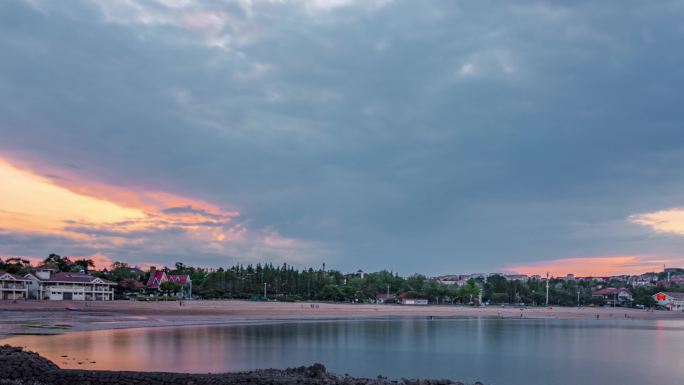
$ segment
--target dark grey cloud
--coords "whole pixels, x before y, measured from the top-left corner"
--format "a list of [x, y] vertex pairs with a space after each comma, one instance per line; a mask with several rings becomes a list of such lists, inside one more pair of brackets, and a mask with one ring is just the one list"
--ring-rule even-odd
[[[0, 3], [0, 151], [35, 157], [105, 183], [184, 193], [239, 212], [252, 226], [273, 228], [285, 236], [328, 245], [318, 260], [345, 269], [389, 267], [401, 271], [447, 272], [489, 270], [518, 262], [567, 257], [640, 253], [677, 253], [681, 242], [676, 236], [654, 236], [649, 229], [628, 223], [629, 215], [682, 205], [682, 177], [678, 167], [684, 159], [680, 84], [684, 83], [684, 51], [677, 48], [684, 35], [684, 7], [679, 0], [655, 3], [522, 1], [512, 5], [495, 2], [355, 2], [328, 10], [317, 2], [241, 4], [206, 2], [181, 10], [151, 2], [135, 8], [114, 2], [72, 2], [67, 5], [36, 1]], [[176, 253], [191, 259], [222, 260], [220, 255], [198, 255], [189, 247]], [[156, 252], [144, 241], [134, 255]]]
[[193, 214], [212, 219], [220, 220], [221, 219], [226, 219], [226, 215], [215, 214], [211, 213], [204, 209], [197, 208], [193, 208], [190, 204], [186, 206], [174, 207], [168, 208], [163, 210], [164, 213], [169, 214]]

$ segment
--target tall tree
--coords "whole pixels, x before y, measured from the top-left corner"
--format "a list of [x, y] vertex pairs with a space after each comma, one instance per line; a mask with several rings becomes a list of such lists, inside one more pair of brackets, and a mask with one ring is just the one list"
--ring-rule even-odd
[[70, 271], [73, 264], [68, 257], [63, 257], [57, 254], [51, 254], [43, 260], [43, 264], [54, 264], [60, 272], [66, 272]]
[[77, 269], [82, 270], [87, 273], [90, 267], [95, 267], [94, 261], [92, 259], [88, 259], [82, 258], [84, 259], [78, 259], [73, 262], [73, 266], [79, 268]]
[[181, 285], [175, 282], [167, 281], [165, 282], [164, 282], [159, 285], [159, 289], [163, 292], [169, 295], [178, 293], [181, 289]]
[[133, 270], [127, 263], [123, 262], [116, 261], [111, 264], [108, 276], [107, 277], [108, 279], [113, 281], [118, 282], [125, 280], [137, 280], [139, 281], [143, 279], [143, 275], [141, 275], [138, 269]]
[[15, 274], [25, 274], [29, 272], [30, 266], [30, 261], [19, 257], [14, 257], [6, 259], [5, 264], [5, 270], [10, 273]]

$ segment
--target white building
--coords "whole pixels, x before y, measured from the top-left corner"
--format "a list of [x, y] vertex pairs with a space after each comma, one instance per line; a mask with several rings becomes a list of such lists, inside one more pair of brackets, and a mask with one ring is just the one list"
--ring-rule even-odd
[[513, 274], [509, 275], [503, 275], [507, 282], [508, 280], [509, 282], [513, 281], [528, 282], [529, 280], [529, 276], [522, 274]]
[[684, 293], [680, 292], [660, 292], [653, 295], [654, 299], [659, 306], [662, 306], [672, 311], [684, 311]]
[[432, 278], [441, 284], [449, 286], [454, 286], [461, 287], [467, 284], [468, 280], [472, 277], [470, 275], [466, 275], [460, 274], [462, 275], [447, 275], [439, 276]]
[[11, 300], [24, 299], [28, 298], [28, 285], [29, 280], [17, 275], [5, 272], [0, 272], [0, 300]]
[[403, 305], [428, 305], [428, 299], [422, 298], [404, 298], [400, 300]]
[[42, 300], [75, 300], [98, 301], [114, 300], [114, 290], [115, 282], [110, 281], [84, 273], [61, 272], [55, 273], [53, 268], [44, 267], [38, 269], [35, 274], [29, 274], [25, 277], [30, 281], [28, 285], [28, 291], [30, 297]]
[[410, 296], [406, 293], [404, 293], [399, 296], [400, 302], [401, 304], [406, 305], [428, 305], [428, 299], [424, 298], [410, 298]]
[[445, 275], [441, 276], [437, 276], [433, 278], [436, 281], [441, 284], [449, 286], [455, 285], [459, 281], [460, 277], [459, 275]]

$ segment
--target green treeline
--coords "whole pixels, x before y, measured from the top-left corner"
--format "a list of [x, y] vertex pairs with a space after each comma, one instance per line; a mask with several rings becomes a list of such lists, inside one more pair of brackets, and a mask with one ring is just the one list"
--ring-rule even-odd
[[193, 291], [195, 295], [205, 298], [253, 298], [264, 294], [265, 286], [267, 298], [290, 301], [303, 300], [313, 300], [368, 303], [375, 301], [376, 295], [389, 293], [397, 295], [403, 293], [413, 297], [424, 297], [430, 299], [432, 303], [455, 302], [466, 303], [477, 297], [480, 290], [474, 282], [461, 288], [452, 289], [418, 274], [405, 278], [388, 271], [383, 271], [365, 274], [343, 274], [339, 271], [315, 269], [298, 270], [286, 264], [275, 266], [271, 264], [239, 265], [211, 272], [184, 266], [179, 269], [177, 263], [177, 268], [169, 271], [173, 273], [190, 274], [193, 281]]
[[[526, 282], [518, 281], [508, 281], [503, 276], [493, 275], [485, 279], [478, 279], [477, 283], [483, 288], [483, 301], [495, 304], [506, 303], [511, 304], [546, 305], [546, 281], [540, 280], [530, 280]], [[605, 299], [592, 297], [592, 291], [597, 289], [597, 282], [591, 281], [573, 281], [551, 278], [549, 282], [549, 305], [571, 306], [604, 305]], [[632, 288], [623, 281], [614, 280], [600, 285], [604, 287], [627, 288], [634, 297], [633, 305], [639, 304], [647, 306], [655, 305], [651, 296], [664, 288], [655, 286]]]
[[[176, 269], [168, 269], [173, 274], [190, 274], [193, 281], [193, 294], [206, 299], [253, 298], [262, 298], [265, 284], [267, 298], [286, 301], [311, 300], [367, 303], [375, 301], [376, 295], [389, 293], [396, 295], [404, 294], [416, 298], [420, 297], [429, 299], [430, 303], [450, 304], [473, 304], [481, 297], [482, 301], [493, 304], [509, 304], [544, 305], [546, 296], [546, 282], [541, 280], [511, 281], [499, 275], [469, 280], [464, 286], [448, 286], [419, 274], [415, 274], [405, 278], [388, 271], [360, 274], [343, 274], [339, 271], [315, 269], [298, 270], [286, 264], [275, 266], [271, 264], [239, 265], [210, 272], [176, 263]], [[596, 282], [586, 281], [568, 281], [552, 278], [549, 283], [549, 305], [569, 306], [582, 305], [603, 305], [605, 300], [591, 297], [592, 290], [596, 290]], [[664, 289], [660, 286], [634, 288], [627, 286], [625, 282], [616, 280], [603, 284], [604, 287], [627, 287], [634, 297], [633, 304], [653, 305], [651, 295]]]

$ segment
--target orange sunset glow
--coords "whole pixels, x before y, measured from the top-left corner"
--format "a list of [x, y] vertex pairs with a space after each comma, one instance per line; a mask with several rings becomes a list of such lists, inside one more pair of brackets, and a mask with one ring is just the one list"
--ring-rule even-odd
[[0, 187], [0, 227], [7, 230], [25, 232], [63, 233], [64, 222], [68, 220], [81, 221], [91, 223], [105, 223], [135, 219], [140, 219], [145, 216], [143, 212], [135, 208], [122, 206], [112, 202], [76, 193], [51, 183], [46, 179], [14, 167], [5, 160], [0, 159], [0, 179], [2, 183]]
[[0, 228], [16, 232], [54, 234], [79, 239], [88, 237], [82, 233], [70, 231], [72, 227], [85, 227], [99, 231], [107, 230], [121, 234], [154, 229], [158, 230], [178, 226], [182, 227], [213, 239], [223, 239], [227, 237], [217, 228], [208, 229], [206, 225], [220, 225], [230, 222], [231, 218], [240, 215], [235, 212], [223, 212], [215, 206], [200, 201], [187, 199], [168, 193], [151, 191], [133, 192], [120, 188], [92, 183], [72, 188], [73, 184], [68, 188], [57, 184], [26, 169], [21, 169], [0, 158], [0, 177], [4, 182], [0, 190]]
[[645, 256], [611, 256], [607, 257], [587, 257], [558, 259], [508, 266], [505, 270], [523, 274], [535, 274], [543, 276], [548, 272], [552, 276], [558, 277], [573, 273], [577, 276], [604, 276], [630, 274], [640, 274], [653, 271], [662, 271], [663, 265], [681, 264], [684, 263], [684, 258], [657, 258]]
[[[76, 245], [92, 252], [83, 256], [71, 255], [75, 258], [84, 257], [93, 259], [97, 267], [102, 268], [112, 263], [111, 253], [119, 254], [130, 248], [144, 247], [151, 252], [164, 254], [178, 247], [209, 253], [228, 253], [241, 252], [249, 257], [255, 257], [277, 251], [291, 256], [291, 261], [309, 257], [305, 250], [309, 245], [283, 236], [272, 228], [248, 229], [245, 224], [237, 221], [241, 213], [233, 210], [224, 210], [216, 205], [197, 199], [185, 197], [178, 194], [135, 187], [117, 186], [85, 179], [74, 173], [51, 165], [46, 167], [21, 159], [14, 162], [0, 157], [0, 179], [4, 182], [0, 187], [0, 230], [14, 234], [55, 236], [70, 240]], [[47, 178], [33, 171], [33, 167], [39, 167], [58, 177]], [[146, 253], [138, 256], [134, 262], [143, 264], [147, 257]], [[29, 255], [25, 257], [36, 264], [41, 258]]]
[[68, 231], [68, 227], [76, 225], [97, 228], [116, 228], [116, 231], [125, 232], [138, 231], [150, 228], [164, 228], [175, 226], [198, 230], [208, 224], [220, 224], [229, 222], [230, 218], [238, 216], [238, 212], [223, 212], [215, 206], [196, 200], [186, 199], [173, 194], [153, 191], [145, 191], [137, 192], [99, 184], [72, 184], [67, 187], [58, 185], [51, 180], [40, 176], [27, 170], [16, 167], [7, 161], [0, 159], [0, 178], [3, 182], [0, 192], [0, 228], [11, 231], [47, 233], [80, 237], [80, 235]]
[[[113, 261], [110, 257], [101, 253], [96, 253], [89, 255], [73, 255], [68, 257], [73, 260], [84, 259], [89, 259], [93, 261], [95, 269], [100, 270], [107, 268], [110, 268]], [[28, 260], [33, 266], [37, 266], [43, 263], [44, 257], [28, 256], [19, 256], [21, 259]], [[14, 256], [0, 256], [0, 257], [5, 258], [10, 258]]]
[[650, 227], [657, 232], [684, 235], [684, 208], [673, 208], [654, 212], [631, 216], [630, 220], [634, 223]]

